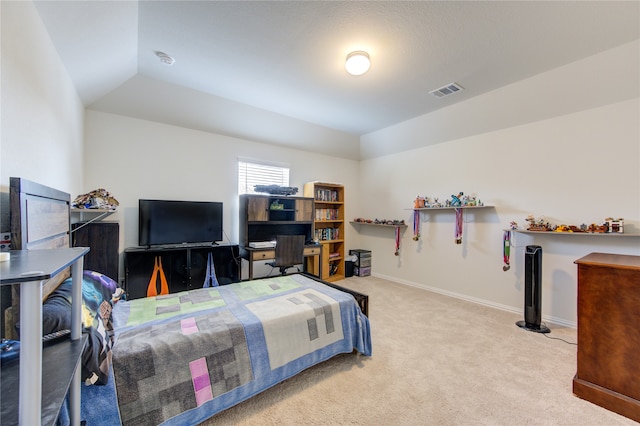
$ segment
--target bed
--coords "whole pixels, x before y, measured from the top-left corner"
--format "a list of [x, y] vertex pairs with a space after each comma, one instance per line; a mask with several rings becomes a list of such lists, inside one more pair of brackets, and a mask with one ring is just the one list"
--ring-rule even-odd
[[[117, 283], [109, 277], [85, 271], [83, 286], [84, 331], [90, 334], [88, 353], [83, 359], [83, 379], [99, 384], [86, 387], [82, 390], [83, 419], [105, 424], [121, 423], [125, 425], [173, 425], [196, 424], [285, 380], [312, 366], [341, 353], [357, 352], [371, 357], [371, 337], [368, 318], [360, 307], [366, 309], [366, 301], [305, 274], [281, 276], [128, 301], [113, 299], [117, 292]], [[67, 280], [53, 291], [43, 306], [43, 318], [52, 299], [62, 304], [56, 308], [57, 315], [64, 311], [65, 291]], [[30, 227], [40, 220], [48, 220], [44, 214], [28, 218]], [[24, 214], [22, 210], [12, 204], [11, 216]], [[88, 420], [84, 415], [100, 417]]]

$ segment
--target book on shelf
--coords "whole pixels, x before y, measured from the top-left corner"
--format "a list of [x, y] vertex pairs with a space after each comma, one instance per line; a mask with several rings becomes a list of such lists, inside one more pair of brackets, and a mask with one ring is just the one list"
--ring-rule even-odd
[[330, 220], [338, 220], [339, 218], [339, 209], [317, 208], [315, 214], [315, 221]]
[[315, 239], [323, 241], [335, 240], [340, 238], [340, 232], [339, 228], [332, 228], [320, 228], [316, 229], [314, 235]]
[[315, 192], [315, 200], [318, 201], [322, 201], [337, 202], [339, 201], [338, 190], [324, 189], [317, 188]]

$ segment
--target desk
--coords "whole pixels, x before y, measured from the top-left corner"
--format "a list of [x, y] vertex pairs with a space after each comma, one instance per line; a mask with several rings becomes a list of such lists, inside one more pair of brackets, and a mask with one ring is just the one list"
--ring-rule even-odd
[[[249, 262], [248, 280], [253, 280], [253, 262], [261, 260], [271, 260], [275, 259], [275, 248], [261, 248], [241, 247], [240, 250], [241, 257], [245, 259]], [[304, 265], [305, 271], [317, 276], [318, 278], [322, 279], [320, 265], [322, 250], [322, 244], [305, 245], [304, 254], [305, 260]]]
[[[20, 313], [30, 313], [21, 317], [21, 344], [19, 362], [10, 362], [2, 365], [1, 414], [0, 423], [28, 425], [54, 424], [69, 388], [70, 392], [70, 410], [71, 424], [80, 425], [80, 397], [81, 385], [79, 369], [81, 356], [86, 340], [81, 333], [81, 307], [82, 293], [83, 258], [90, 248], [82, 247], [43, 250], [20, 250], [10, 251], [11, 260], [0, 263], [0, 285], [20, 284]], [[56, 276], [70, 266], [72, 271], [72, 296], [74, 301], [71, 308], [71, 340], [63, 341], [43, 349], [42, 340], [42, 282]], [[47, 374], [43, 377], [43, 361]]]

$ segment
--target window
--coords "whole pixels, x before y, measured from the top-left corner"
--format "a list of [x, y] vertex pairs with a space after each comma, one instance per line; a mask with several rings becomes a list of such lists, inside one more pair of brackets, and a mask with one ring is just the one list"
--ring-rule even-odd
[[238, 164], [238, 170], [239, 194], [251, 194], [255, 193], [254, 188], [255, 185], [275, 185], [289, 187], [289, 168], [280, 166], [239, 161]]

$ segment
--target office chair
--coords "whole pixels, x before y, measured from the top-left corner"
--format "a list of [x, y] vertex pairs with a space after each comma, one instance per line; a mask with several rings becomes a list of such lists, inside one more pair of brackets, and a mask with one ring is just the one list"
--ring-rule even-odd
[[276, 235], [275, 260], [266, 264], [273, 268], [278, 267], [282, 276], [286, 274], [287, 269], [303, 263], [304, 261], [304, 249], [305, 235]]

